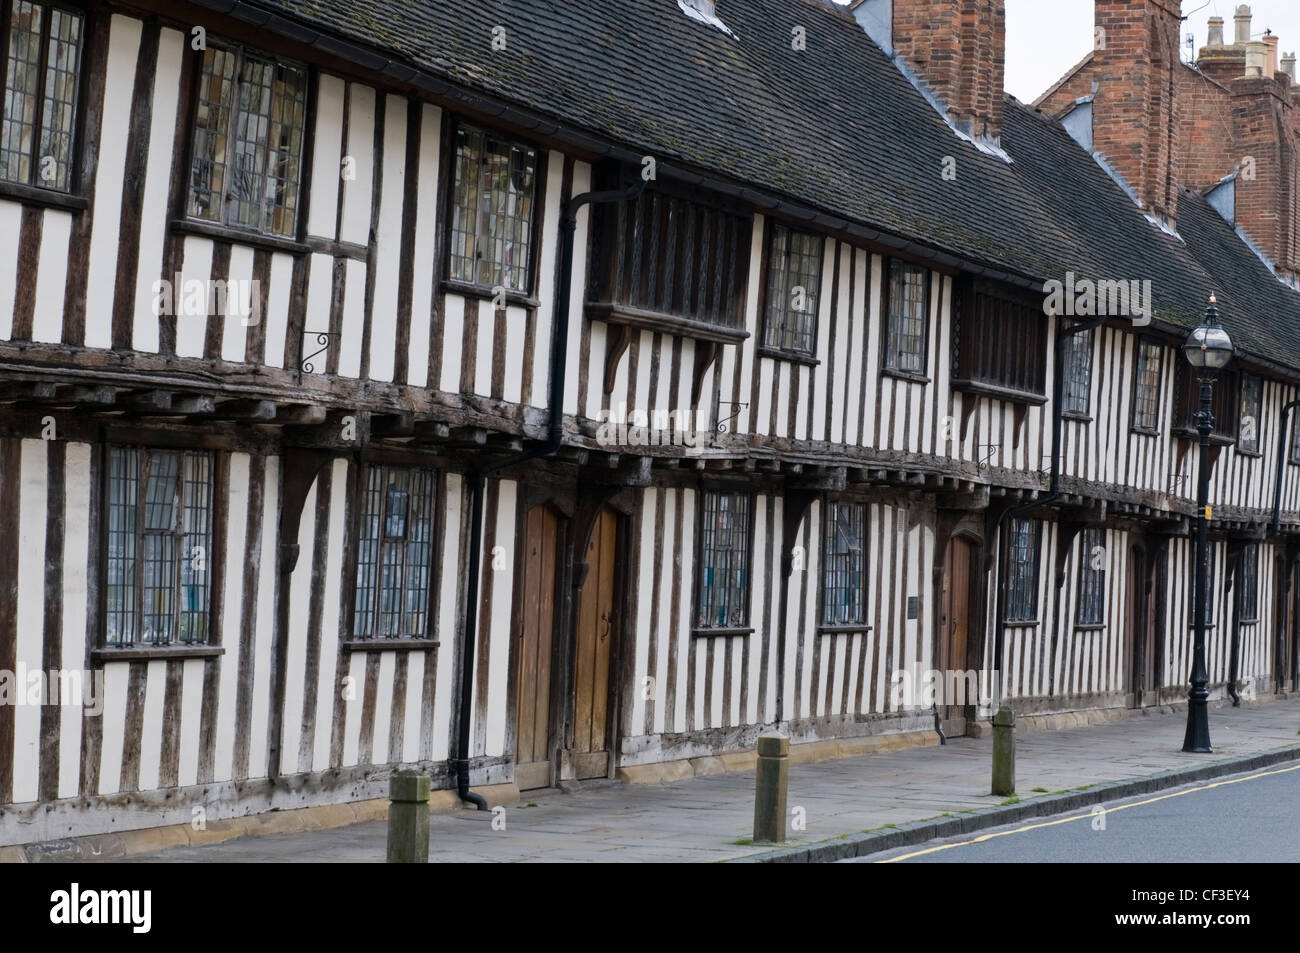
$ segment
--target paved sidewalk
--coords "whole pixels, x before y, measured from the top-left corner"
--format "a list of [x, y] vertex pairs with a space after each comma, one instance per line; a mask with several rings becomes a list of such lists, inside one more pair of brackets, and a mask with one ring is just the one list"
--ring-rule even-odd
[[[572, 793], [528, 792], [520, 803], [505, 809], [505, 830], [493, 830], [493, 813], [465, 810], [431, 815], [431, 862], [481, 862], [559, 861], [570, 862], [703, 862], [739, 858], [772, 849], [748, 845], [752, 827], [753, 773], [694, 778], [670, 784], [630, 785], [607, 782]], [[1180, 752], [1186, 720], [1183, 712], [1136, 713], [1125, 721], [1073, 729], [1020, 734], [1017, 749], [1017, 790], [1022, 801], [1103, 783], [1144, 777], [1294, 747], [1300, 757], [1300, 697], [1240, 708], [1210, 708], [1214, 755], [1193, 755]], [[806, 829], [792, 832], [790, 845], [805, 845], [942, 815], [986, 811], [1004, 800], [988, 795], [992, 739], [960, 738], [943, 746], [904, 750], [851, 759], [791, 766], [788, 808], [805, 810]], [[203, 847], [173, 849], [131, 857], [132, 862], [381, 862], [385, 855], [386, 826], [380, 821], [314, 832], [239, 839]]]

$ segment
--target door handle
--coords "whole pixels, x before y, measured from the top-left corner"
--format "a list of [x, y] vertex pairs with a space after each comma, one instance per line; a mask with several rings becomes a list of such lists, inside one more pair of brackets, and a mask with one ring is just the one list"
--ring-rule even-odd
[[604, 622], [605, 626], [604, 630], [600, 637], [600, 641], [603, 642], [607, 639], [611, 632], [613, 620], [609, 612], [602, 613], [600, 618]]

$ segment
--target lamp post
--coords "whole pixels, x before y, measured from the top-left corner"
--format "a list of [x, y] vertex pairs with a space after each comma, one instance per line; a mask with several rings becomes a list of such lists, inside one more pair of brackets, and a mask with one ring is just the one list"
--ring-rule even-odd
[[1208, 675], [1205, 657], [1205, 641], [1208, 564], [1207, 532], [1208, 528], [1209, 448], [1214, 422], [1211, 406], [1212, 382], [1233, 357], [1233, 346], [1230, 337], [1220, 325], [1215, 295], [1211, 295], [1204, 322], [1190, 333], [1183, 347], [1183, 353], [1200, 381], [1200, 403], [1196, 418], [1200, 447], [1198, 481], [1194, 592], [1194, 642], [1187, 724], [1183, 752], [1208, 753], [1212, 751], [1208, 722]]

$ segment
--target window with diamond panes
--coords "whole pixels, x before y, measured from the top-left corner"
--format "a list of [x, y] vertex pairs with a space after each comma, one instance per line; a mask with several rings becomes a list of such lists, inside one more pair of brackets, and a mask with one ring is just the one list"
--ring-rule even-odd
[[748, 623], [749, 565], [749, 544], [751, 497], [745, 493], [704, 492], [700, 553], [697, 628], [744, 628]]
[[866, 517], [866, 504], [862, 503], [830, 501], [826, 505], [823, 569], [823, 601], [822, 624], [828, 626], [862, 625], [866, 620], [865, 589], [866, 559], [865, 543]]
[[1063, 354], [1063, 392], [1062, 409], [1063, 413], [1087, 416], [1090, 412], [1091, 377], [1093, 353], [1093, 331], [1085, 332], [1064, 336], [1062, 340]]
[[84, 29], [84, 14], [50, 5], [12, 0], [5, 4], [4, 17], [5, 95], [3, 121], [0, 131], [0, 180], [63, 191], [71, 189], [74, 133]]
[[816, 346], [818, 296], [821, 280], [824, 241], [822, 237], [792, 230], [774, 221], [771, 232], [768, 260], [764, 346], [811, 357]]
[[449, 273], [452, 279], [487, 288], [503, 287], [509, 291], [525, 293], [531, 288], [529, 272], [537, 172], [537, 152], [533, 148], [515, 143], [479, 128], [463, 124], [455, 132], [455, 161]]
[[189, 217], [275, 236], [294, 237], [298, 231], [301, 202], [300, 186], [307, 92], [307, 71], [299, 66], [287, 64], [237, 45], [208, 43], [198, 80], [187, 211]]
[[113, 447], [108, 451], [108, 510], [106, 576], [106, 642], [109, 646], [203, 644], [209, 641], [210, 581], [213, 461], [210, 453]]
[[1133, 412], [1132, 425], [1133, 429], [1147, 433], [1157, 433], [1159, 426], [1159, 411], [1161, 368], [1163, 349], [1161, 345], [1139, 340], [1133, 400]]
[[1035, 622], [1038, 617], [1038, 585], [1040, 524], [1037, 520], [1013, 519], [1008, 527], [1005, 622]]
[[1259, 454], [1260, 446], [1259, 431], [1261, 424], [1261, 379], [1256, 375], [1244, 373], [1240, 377], [1240, 416], [1238, 434], [1238, 450], [1245, 453]]
[[1086, 529], [1080, 536], [1079, 594], [1076, 615], [1076, 624], [1083, 626], [1099, 626], [1105, 623], [1106, 554], [1106, 531], [1100, 528]]
[[361, 502], [356, 585], [353, 613], [353, 638], [432, 638], [429, 614], [429, 597], [434, 529], [435, 472], [428, 470], [373, 465], [367, 472]]
[[929, 272], [925, 268], [892, 259], [889, 268], [886, 368], [907, 373], [925, 374], [927, 368], [925, 349], [928, 329]]

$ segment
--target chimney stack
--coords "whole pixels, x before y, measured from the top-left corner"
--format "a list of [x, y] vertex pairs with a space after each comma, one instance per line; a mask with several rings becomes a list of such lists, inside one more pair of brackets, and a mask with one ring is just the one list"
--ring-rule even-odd
[[1281, 71], [1288, 76], [1290, 85], [1295, 86], [1297, 82], [1296, 65], [1297, 61], [1296, 52], [1291, 52], [1282, 57], [1281, 62]]
[[971, 136], [997, 141], [1000, 137], [1004, 112], [1005, 34], [1005, 0], [894, 0], [892, 14], [892, 46], [941, 100], [952, 123]]
[[1266, 47], [1264, 43], [1259, 41], [1252, 41], [1247, 44], [1245, 77], [1250, 78], [1261, 78], [1265, 75], [1266, 55]]
[[1250, 41], [1250, 36], [1252, 20], [1252, 11], [1249, 5], [1243, 4], [1238, 7], [1234, 18], [1236, 31], [1235, 40], [1235, 45], [1244, 45]]
[[1224, 19], [1218, 16], [1209, 18], [1209, 34], [1207, 46], [1211, 48], [1221, 48], [1224, 44]]
[[1279, 37], [1270, 33], [1264, 37], [1265, 55], [1264, 75], [1269, 78], [1273, 78], [1279, 69]]
[[1094, 147], [1130, 186], [1143, 207], [1156, 217], [1171, 221], [1175, 220], [1179, 182], [1177, 97], [1173, 94], [1179, 83], [1181, 0], [1095, 0], [1095, 25], [1100, 39], [1093, 52], [1094, 75], [1099, 84], [1093, 104]]

